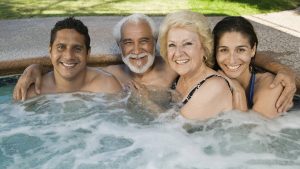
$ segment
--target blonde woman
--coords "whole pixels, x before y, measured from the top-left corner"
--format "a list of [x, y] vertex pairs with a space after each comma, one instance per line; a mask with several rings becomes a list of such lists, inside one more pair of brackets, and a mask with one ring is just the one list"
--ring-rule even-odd
[[185, 118], [196, 120], [205, 120], [218, 114], [232, 109], [232, 95], [229, 84], [226, 79], [225, 79], [212, 69], [214, 62], [212, 55], [213, 42], [210, 28], [206, 19], [202, 14], [189, 11], [174, 12], [166, 16], [160, 28], [159, 38], [160, 52], [161, 55], [168, 64], [179, 76], [175, 83], [174, 88], [179, 92], [182, 97], [182, 103], [180, 111]]

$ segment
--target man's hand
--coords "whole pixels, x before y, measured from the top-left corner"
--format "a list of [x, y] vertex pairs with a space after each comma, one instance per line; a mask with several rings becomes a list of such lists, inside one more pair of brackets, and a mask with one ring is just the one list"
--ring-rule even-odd
[[[134, 97], [138, 99], [138, 103], [142, 105], [148, 110], [154, 114], [157, 115], [165, 111], [164, 107], [159, 104], [154, 101], [156, 101], [152, 94], [150, 93], [154, 91], [152, 91], [146, 86], [145, 85], [135, 81], [132, 81], [128, 84], [131, 90]], [[168, 99], [168, 103], [169, 101], [171, 99]]]
[[26, 68], [21, 76], [18, 81], [14, 89], [13, 96], [14, 99], [16, 100], [20, 100], [24, 101], [26, 98], [29, 87], [33, 84], [35, 85], [35, 90], [36, 94], [40, 94], [41, 81], [42, 77], [42, 72], [40, 66], [41, 65], [33, 64]]
[[276, 108], [277, 108], [279, 113], [285, 112], [291, 108], [292, 108], [293, 104], [293, 98], [296, 91], [296, 75], [292, 70], [288, 69], [283, 69], [279, 70], [271, 85], [270, 84], [270, 88], [273, 88], [277, 86], [278, 85], [282, 85], [284, 88], [281, 94], [276, 103]]

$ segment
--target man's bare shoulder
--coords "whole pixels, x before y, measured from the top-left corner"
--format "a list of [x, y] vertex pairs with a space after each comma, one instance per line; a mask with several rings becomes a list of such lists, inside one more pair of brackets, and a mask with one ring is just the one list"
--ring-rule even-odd
[[122, 89], [120, 84], [118, 80], [115, 77], [115, 76], [105, 70], [98, 68], [88, 68], [88, 74], [87, 74], [85, 90], [92, 92], [96, 92], [113, 93], [120, 91]]
[[87, 70], [87, 73], [86, 80], [90, 82], [93, 81], [103, 81], [108, 80], [114, 78], [115, 78], [111, 73], [104, 69], [100, 68], [90, 68], [90, 66]]
[[102, 69], [112, 74], [118, 79], [120, 83], [124, 84], [128, 82], [131, 78], [132, 80], [131, 73], [131, 72], [128, 67], [124, 64], [121, 64], [117, 65], [111, 65], [106, 67], [102, 67]]
[[111, 73], [117, 73], [126, 71], [126, 65], [124, 64], [120, 64], [116, 65], [110, 65], [103, 67], [101, 67], [101, 69]]

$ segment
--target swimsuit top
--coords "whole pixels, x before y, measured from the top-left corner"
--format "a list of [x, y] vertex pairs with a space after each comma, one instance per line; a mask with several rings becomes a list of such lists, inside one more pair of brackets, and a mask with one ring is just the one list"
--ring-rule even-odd
[[252, 108], [253, 104], [254, 89], [255, 83], [255, 73], [256, 72], [252, 71], [250, 81], [249, 92], [247, 96], [247, 101], [249, 109], [250, 108]]
[[[211, 75], [207, 77], [203, 80], [198, 83], [189, 93], [187, 97], [182, 101], [182, 105], [185, 105], [192, 97], [196, 90], [200, 88], [203, 83], [208, 79], [212, 78], [213, 77], [220, 77], [224, 79], [227, 83], [232, 93], [232, 89], [228, 81], [223, 77], [219, 75], [214, 74], [212, 75]], [[171, 87], [171, 89], [176, 89], [177, 83], [179, 79], [179, 77], [177, 77]]]

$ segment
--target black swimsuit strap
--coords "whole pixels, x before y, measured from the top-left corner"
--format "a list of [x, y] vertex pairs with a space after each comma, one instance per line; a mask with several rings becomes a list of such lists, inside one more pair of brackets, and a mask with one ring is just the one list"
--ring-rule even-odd
[[249, 92], [247, 96], [248, 107], [251, 108], [253, 107], [253, 98], [254, 94], [255, 82], [255, 73], [256, 72], [252, 71], [250, 80], [249, 84], [250, 82]]
[[198, 83], [197, 86], [196, 86], [191, 90], [186, 98], [186, 99], [183, 100], [182, 103], [184, 105], [189, 101], [197, 89], [199, 89], [204, 82], [208, 79], [212, 78], [213, 77], [220, 77], [224, 79], [227, 83], [232, 93], [232, 89], [227, 79], [222, 76], [214, 74], [212, 75], [211, 75], [207, 77], [203, 80]]

